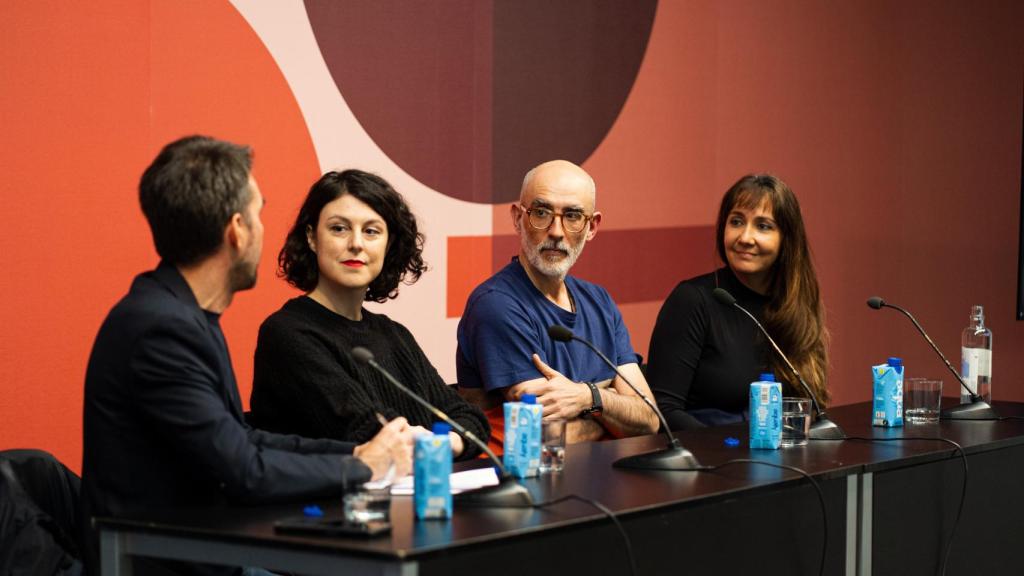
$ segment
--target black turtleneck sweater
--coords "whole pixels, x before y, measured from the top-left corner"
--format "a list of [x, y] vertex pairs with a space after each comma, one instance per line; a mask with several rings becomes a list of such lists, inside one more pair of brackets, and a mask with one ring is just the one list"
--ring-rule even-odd
[[671, 429], [678, 430], [702, 427], [701, 423], [685, 411], [712, 408], [734, 413], [742, 413], [749, 405], [749, 387], [768, 366], [768, 345], [751, 319], [734, 307], [724, 305], [714, 298], [712, 291], [719, 286], [731, 293], [739, 303], [761, 321], [766, 298], [747, 288], [725, 267], [715, 272], [681, 282], [668, 297], [660, 310], [651, 339], [646, 377]]
[[[361, 346], [373, 352], [377, 362], [405, 385], [425, 398], [484, 441], [489, 437], [489, 424], [480, 409], [464, 400], [444, 382], [407, 329], [384, 315], [375, 314], [363, 309], [361, 321], [352, 321], [333, 312], [305, 295], [289, 301], [261, 324], [256, 351], [251, 406], [253, 424], [262, 429], [314, 438], [331, 438], [359, 443], [369, 441], [381, 428], [375, 411], [390, 419], [403, 415], [411, 424], [429, 428], [436, 419], [429, 411], [405, 395], [370, 367], [358, 363], [349, 355], [352, 347]], [[468, 440], [460, 459], [472, 458], [480, 452]]]

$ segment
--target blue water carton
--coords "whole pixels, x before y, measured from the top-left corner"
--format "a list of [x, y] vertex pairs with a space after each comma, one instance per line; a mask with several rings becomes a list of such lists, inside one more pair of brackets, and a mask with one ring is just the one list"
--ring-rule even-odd
[[505, 434], [504, 439], [504, 464], [509, 473], [518, 478], [524, 478], [538, 475], [541, 455], [541, 434], [542, 406], [536, 403], [536, 396], [524, 393], [520, 402], [505, 402], [504, 407]]
[[750, 384], [749, 416], [750, 442], [750, 448], [771, 449], [778, 449], [781, 441], [782, 404], [782, 393], [781, 384], [775, 381], [774, 375], [770, 373], [762, 373], [759, 381]]
[[872, 366], [873, 386], [873, 409], [872, 422], [873, 426], [896, 427], [903, 426], [903, 389], [904, 369], [901, 358], [890, 357], [885, 365]]
[[415, 438], [414, 449], [414, 507], [416, 517], [422, 519], [434, 518], [439, 519], [451, 518], [452, 513], [452, 498], [450, 488], [450, 477], [452, 469], [452, 450], [449, 437], [450, 425], [443, 423], [434, 423], [432, 434], [420, 434]]

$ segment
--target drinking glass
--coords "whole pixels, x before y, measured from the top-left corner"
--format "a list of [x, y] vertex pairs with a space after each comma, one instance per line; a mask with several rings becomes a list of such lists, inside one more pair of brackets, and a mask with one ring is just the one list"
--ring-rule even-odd
[[542, 445], [540, 467], [540, 473], [560, 472], [564, 468], [566, 429], [566, 420], [559, 418], [542, 420]]
[[810, 411], [811, 403], [809, 399], [798, 397], [784, 397], [782, 401], [782, 430], [780, 446], [785, 447], [803, 446], [807, 444], [811, 416]]
[[942, 381], [934, 379], [916, 377], [906, 379], [904, 397], [905, 418], [908, 422], [917, 423], [938, 422], [941, 401]]
[[373, 521], [389, 521], [391, 500], [391, 485], [369, 488], [364, 486], [356, 491], [346, 493], [343, 499], [345, 520], [351, 523], [363, 524]]

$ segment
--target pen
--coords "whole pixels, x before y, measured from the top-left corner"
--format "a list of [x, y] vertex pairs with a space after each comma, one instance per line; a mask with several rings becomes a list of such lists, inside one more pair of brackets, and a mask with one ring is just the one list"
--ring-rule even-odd
[[[396, 470], [395, 465], [393, 459], [383, 479], [384, 485], [389, 485], [393, 482]], [[375, 415], [379, 423], [383, 426], [387, 426], [388, 421], [380, 412], [375, 412]]]

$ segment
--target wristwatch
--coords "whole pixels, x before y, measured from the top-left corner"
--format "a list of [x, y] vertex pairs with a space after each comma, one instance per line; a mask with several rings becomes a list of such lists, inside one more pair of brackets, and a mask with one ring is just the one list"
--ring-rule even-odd
[[603, 412], [603, 404], [599, 389], [596, 384], [589, 382], [584, 382], [590, 389], [592, 396], [592, 406], [589, 408], [582, 411], [580, 415], [581, 417], [599, 415]]

